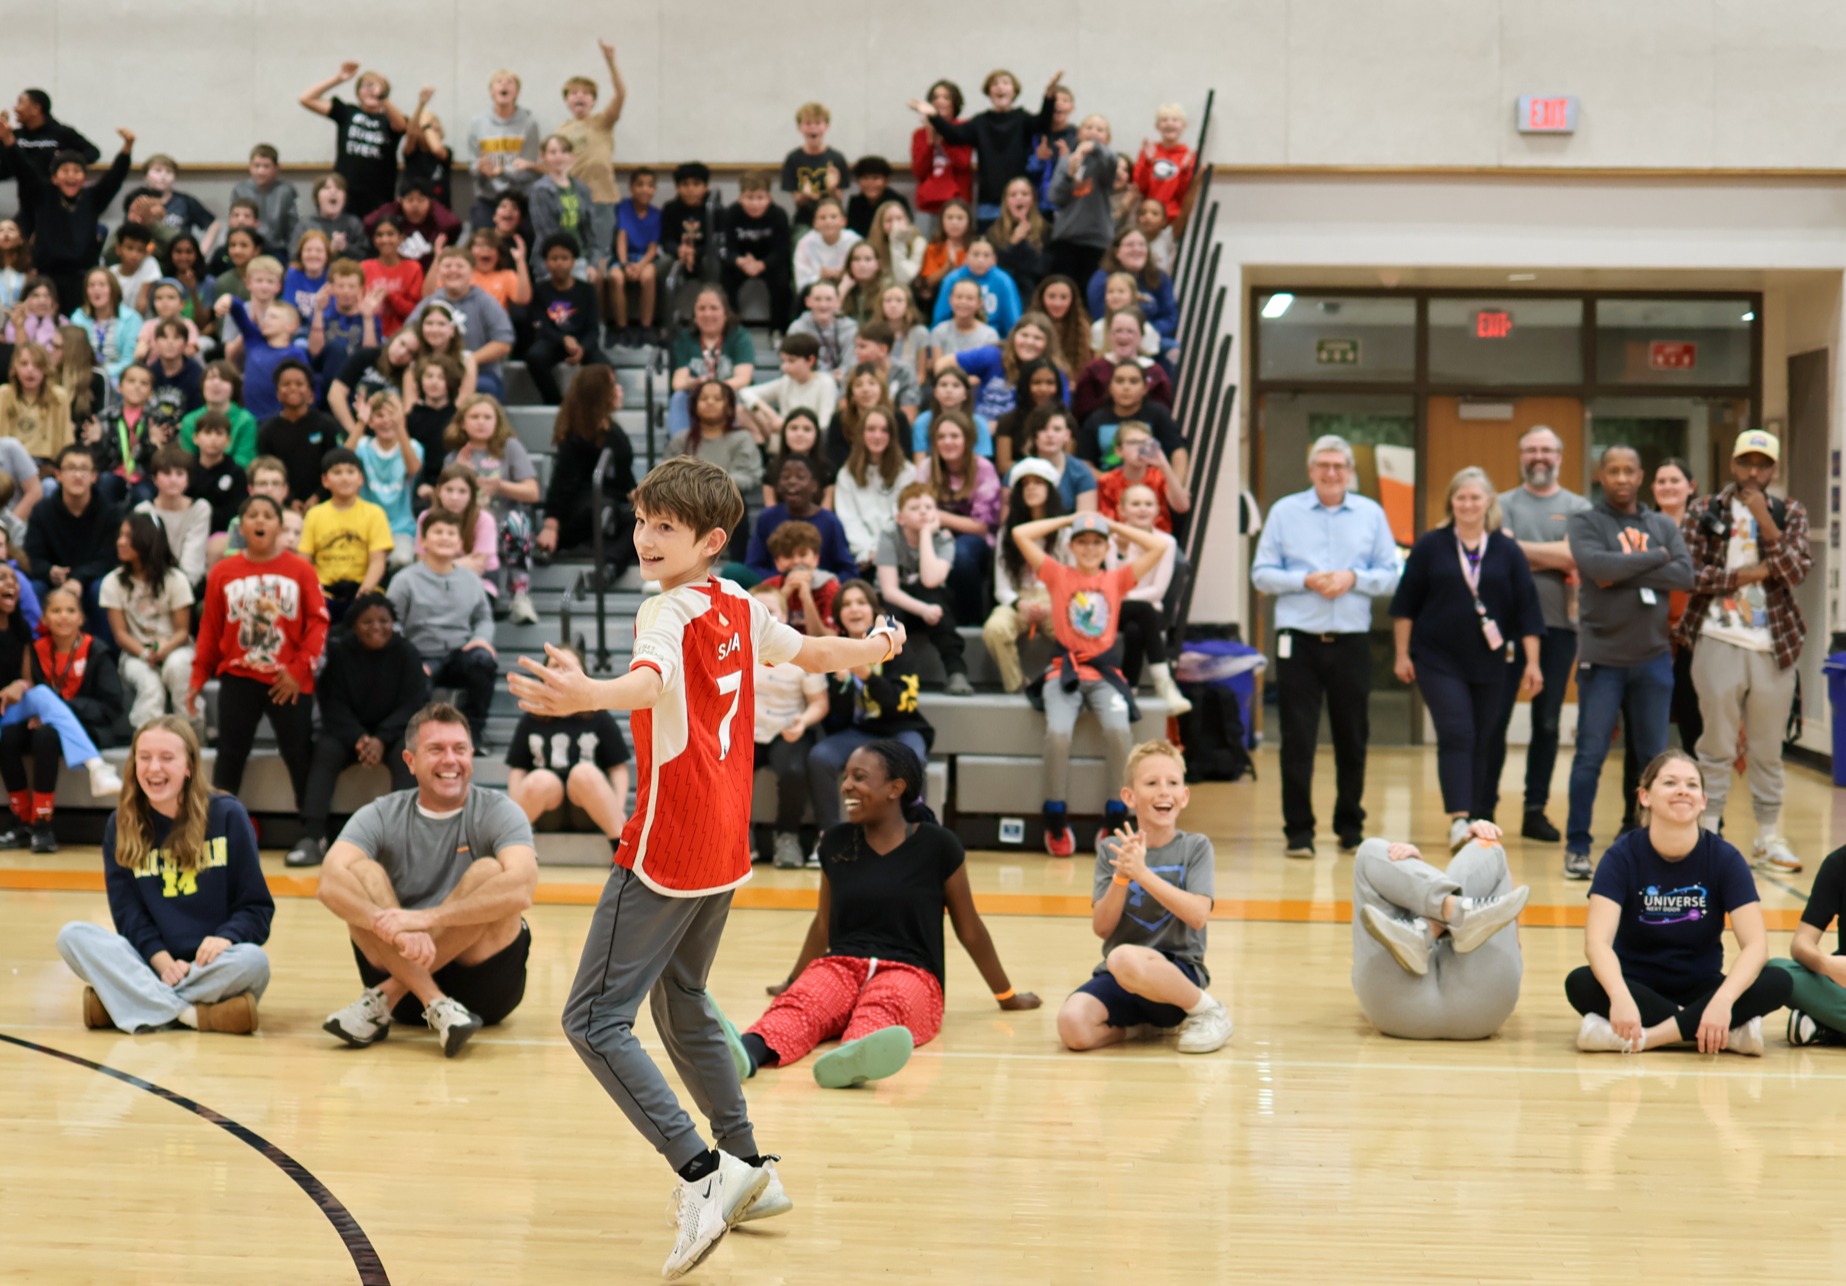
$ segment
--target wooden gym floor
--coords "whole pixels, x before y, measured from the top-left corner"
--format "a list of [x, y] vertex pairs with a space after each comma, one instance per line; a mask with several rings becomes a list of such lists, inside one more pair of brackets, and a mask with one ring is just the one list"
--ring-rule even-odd
[[[1666, 1051], [1633, 1058], [1578, 1055], [1560, 980], [1580, 959], [1584, 886], [1561, 879], [1561, 848], [1508, 841], [1516, 876], [1535, 889], [1521, 929], [1526, 968], [1522, 1005], [1495, 1040], [1468, 1044], [1405, 1043], [1378, 1036], [1362, 1021], [1348, 987], [1350, 865], [1327, 841], [1313, 864], [1282, 859], [1276, 761], [1263, 753], [1260, 782], [1198, 788], [1188, 822], [1217, 843], [1219, 895], [1209, 960], [1237, 1033], [1217, 1055], [1183, 1057], [1167, 1042], [1070, 1055], [1055, 1042], [1054, 1008], [1090, 971], [1097, 949], [1087, 923], [1089, 864], [1018, 853], [973, 855], [974, 884], [1012, 978], [1047, 1001], [1036, 1013], [999, 1013], [951, 936], [946, 1029], [897, 1078], [856, 1093], [818, 1090], [804, 1065], [761, 1073], [748, 1087], [762, 1145], [780, 1153], [795, 1211], [729, 1237], [692, 1279], [717, 1283], [1587, 1280], [1667, 1273], [1689, 1280], [1836, 1280], [1846, 1222], [1837, 1187], [1846, 1157], [1846, 1052], [1790, 1050], [1773, 1020], [1765, 1059]], [[339, 1048], [318, 1025], [359, 988], [342, 928], [268, 857], [279, 900], [259, 1036], [87, 1033], [79, 1023], [79, 985], [54, 954], [55, 931], [73, 917], [108, 922], [94, 850], [0, 859], [0, 1277], [10, 1282], [557, 1283], [654, 1281], [671, 1241], [662, 1216], [671, 1179], [566, 1047], [556, 1024], [595, 892], [596, 872], [546, 869], [525, 1005], [451, 1062], [419, 1031], [362, 1052]], [[816, 877], [761, 869], [733, 914], [712, 991], [739, 1026], [752, 1022], [797, 952]], [[1817, 772], [1791, 767], [1787, 828], [1808, 868], [1800, 877], [1758, 877], [1780, 955], [1821, 857], [1846, 837], [1845, 800]], [[1370, 765], [1372, 831], [1442, 847], [1433, 751], [1377, 750]], [[1598, 842], [1612, 835], [1618, 767], [1612, 760], [1598, 814]], [[1748, 844], [1748, 800], [1734, 797], [1733, 833]], [[1316, 794], [1330, 810], [1331, 756], [1323, 754]], [[1562, 823], [1562, 763], [1552, 817]]]

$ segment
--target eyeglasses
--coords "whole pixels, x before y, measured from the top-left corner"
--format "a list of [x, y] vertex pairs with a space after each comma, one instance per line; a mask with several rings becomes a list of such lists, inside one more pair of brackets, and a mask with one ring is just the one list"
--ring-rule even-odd
[[1309, 465], [1311, 469], [1332, 473], [1343, 473], [1348, 471], [1350, 467], [1345, 461], [1316, 461]]

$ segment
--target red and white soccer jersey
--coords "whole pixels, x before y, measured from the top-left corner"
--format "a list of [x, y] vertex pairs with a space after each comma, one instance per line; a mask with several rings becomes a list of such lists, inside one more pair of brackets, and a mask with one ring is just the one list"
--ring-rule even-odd
[[617, 859], [656, 891], [669, 896], [700, 896], [732, 889], [751, 877], [748, 843], [755, 761], [754, 688], [756, 667], [793, 660], [802, 646], [802, 635], [771, 617], [766, 608], [734, 583], [714, 577], [661, 593], [638, 612], [631, 668], [648, 667], [660, 674], [664, 692], [653, 709], [633, 711], [630, 722], [638, 775], [637, 806], [625, 825]]

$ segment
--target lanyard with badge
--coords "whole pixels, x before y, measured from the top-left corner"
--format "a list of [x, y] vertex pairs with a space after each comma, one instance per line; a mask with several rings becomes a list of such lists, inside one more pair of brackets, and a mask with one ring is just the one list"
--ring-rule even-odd
[[1471, 553], [1457, 535], [1458, 557], [1464, 579], [1472, 595], [1474, 608], [1480, 620], [1482, 632], [1490, 651], [1498, 651], [1506, 647], [1500, 628], [1489, 612], [1479, 593], [1481, 565], [1490, 535], [1483, 533], [1479, 549]]

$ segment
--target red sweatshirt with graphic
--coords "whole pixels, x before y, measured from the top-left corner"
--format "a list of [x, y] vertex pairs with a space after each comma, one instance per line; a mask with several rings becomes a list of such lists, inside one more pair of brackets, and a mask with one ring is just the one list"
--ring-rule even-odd
[[191, 685], [198, 690], [211, 678], [228, 673], [270, 684], [284, 668], [294, 676], [303, 693], [312, 693], [316, 666], [323, 653], [330, 620], [314, 566], [297, 554], [283, 550], [268, 562], [254, 562], [241, 553], [228, 556], [211, 569], [205, 592]]
[[1169, 221], [1178, 220], [1185, 194], [1192, 180], [1197, 159], [1191, 149], [1183, 144], [1172, 145], [1156, 142], [1142, 150], [1135, 162], [1132, 173], [1132, 180], [1145, 198], [1160, 201], [1165, 205]]

